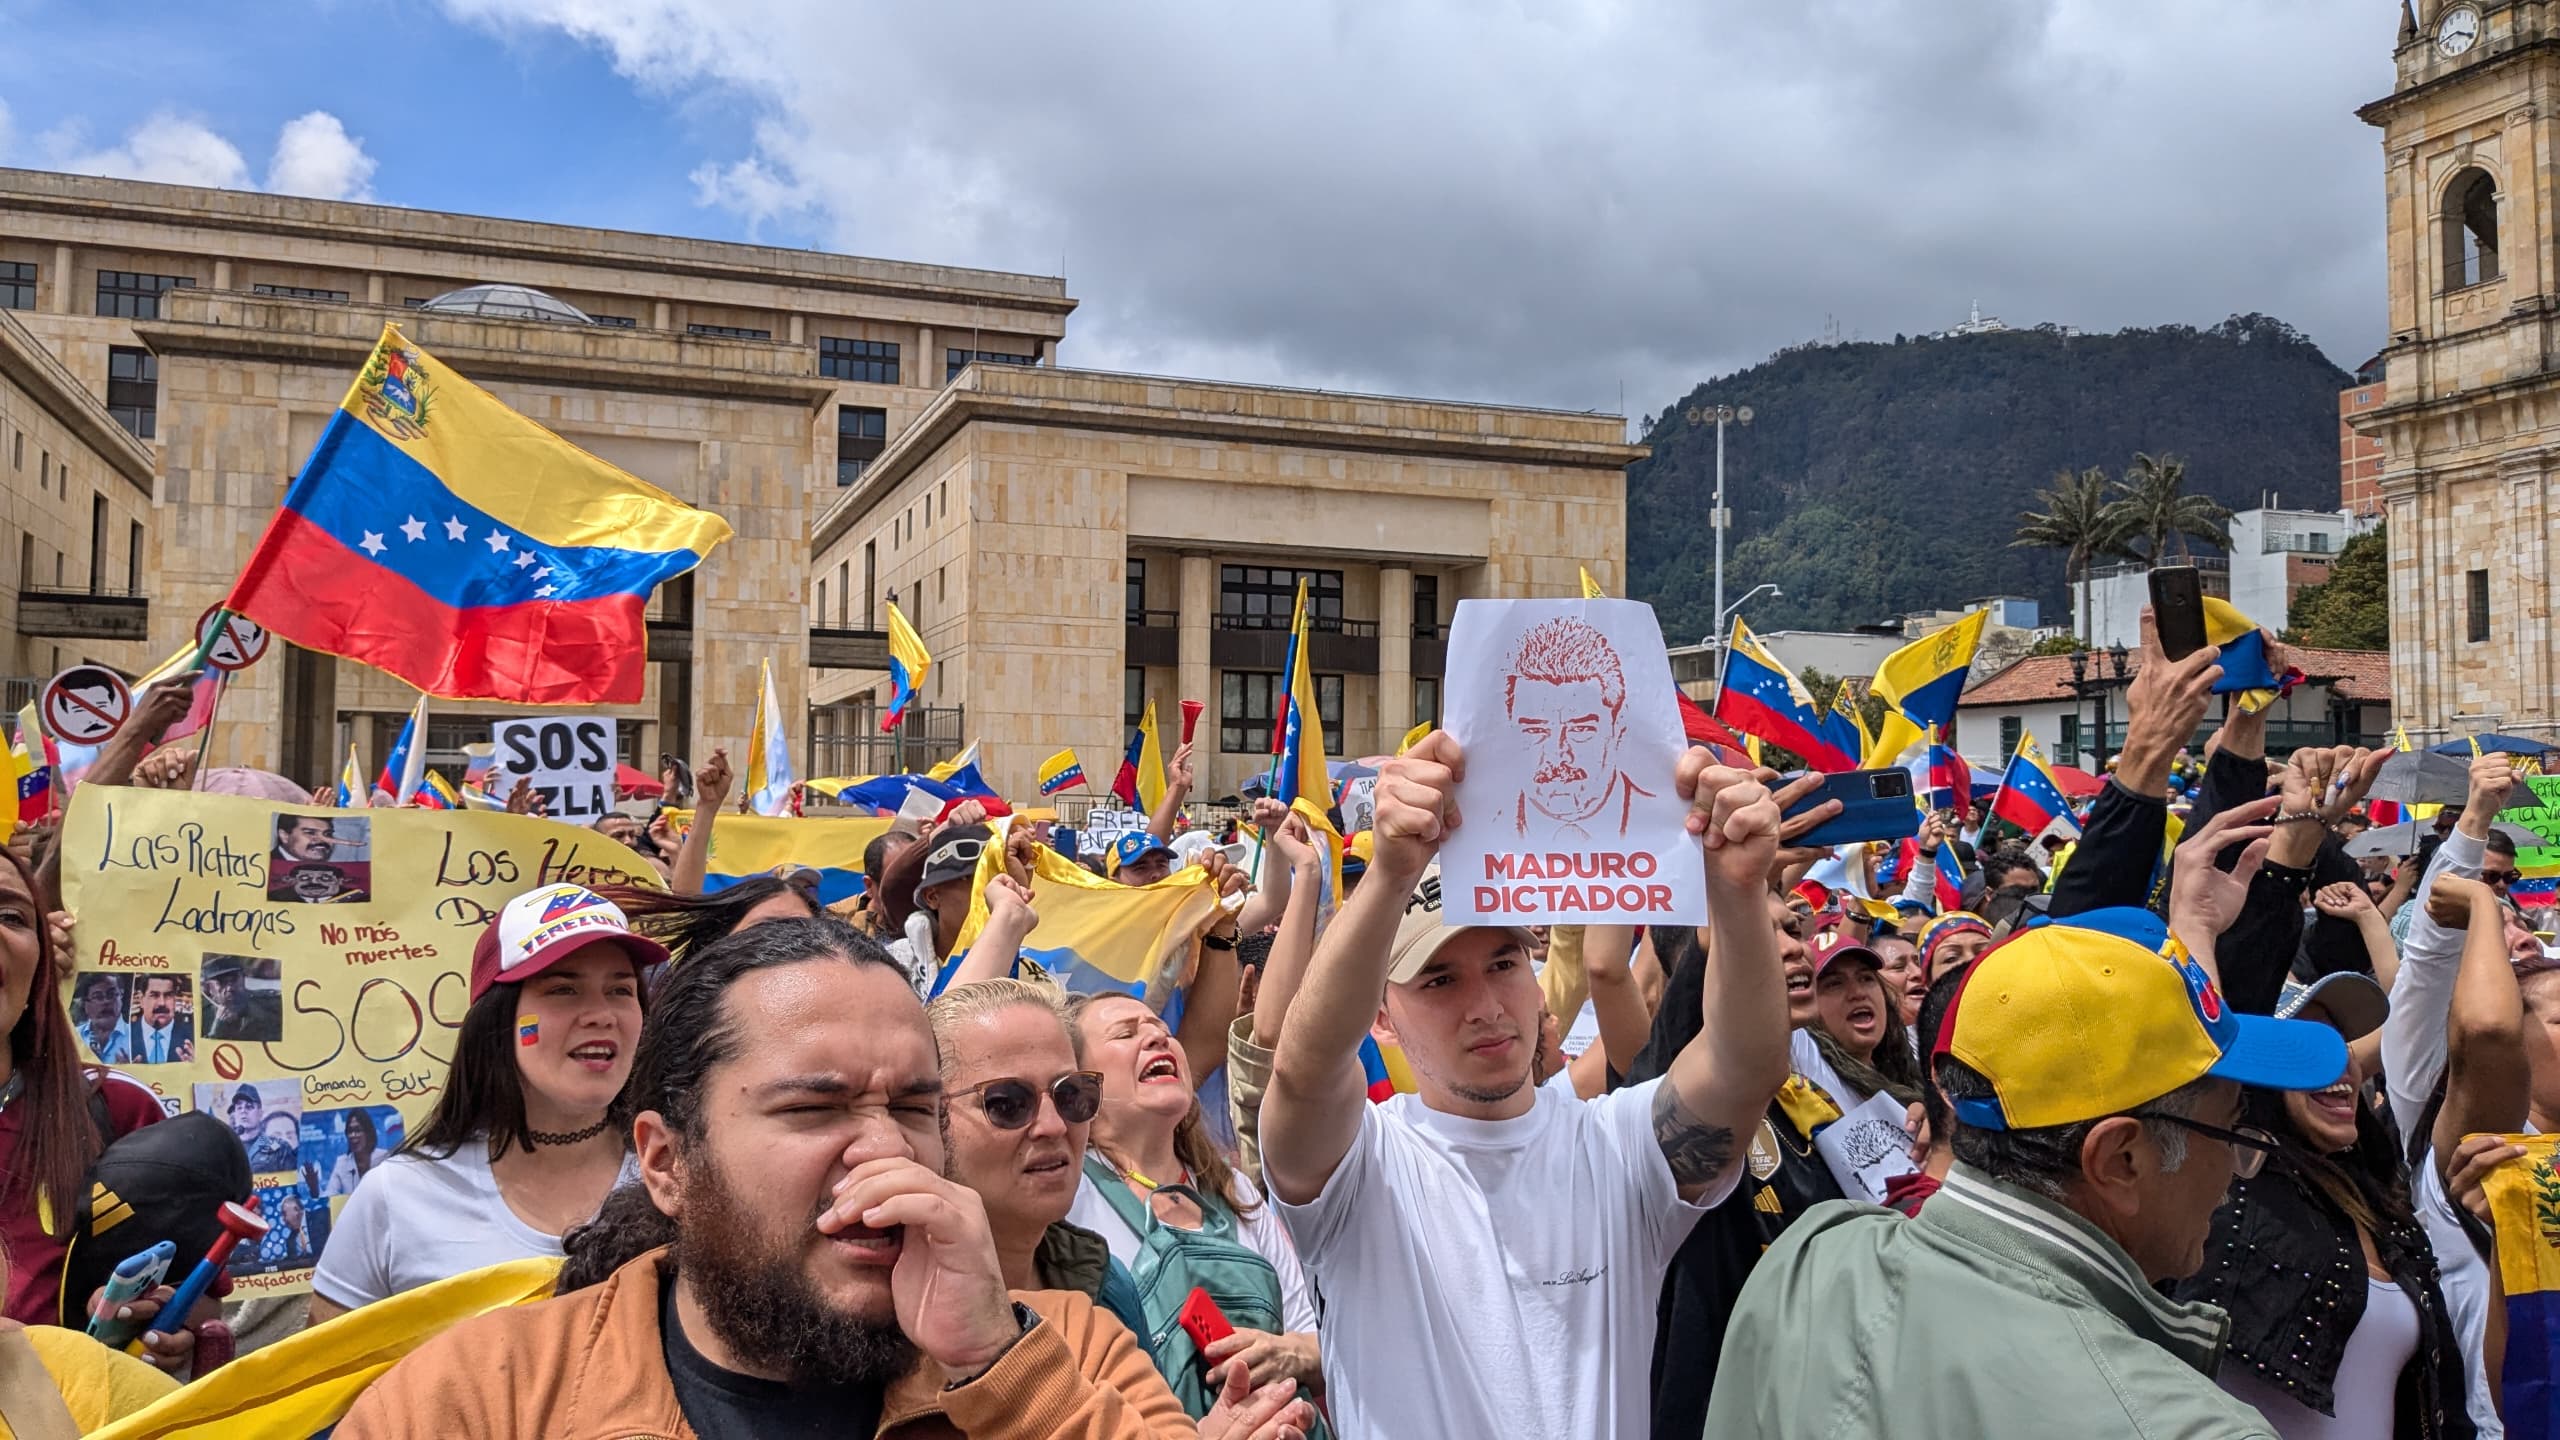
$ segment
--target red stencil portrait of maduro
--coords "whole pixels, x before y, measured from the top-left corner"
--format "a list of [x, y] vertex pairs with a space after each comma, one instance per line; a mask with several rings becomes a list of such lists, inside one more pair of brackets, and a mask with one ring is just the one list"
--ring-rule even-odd
[[1616, 763], [1625, 728], [1626, 682], [1618, 653], [1601, 630], [1574, 618], [1553, 618], [1525, 630], [1505, 664], [1505, 710], [1513, 732], [1530, 757], [1529, 779], [1512, 806], [1517, 835], [1536, 842], [1625, 835], [1635, 799], [1653, 794], [1637, 785]]

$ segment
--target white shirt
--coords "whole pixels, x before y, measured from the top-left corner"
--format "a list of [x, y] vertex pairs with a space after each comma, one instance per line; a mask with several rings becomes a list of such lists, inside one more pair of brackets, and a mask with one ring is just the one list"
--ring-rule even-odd
[[1513, 1435], [1635, 1440], [1650, 1429], [1649, 1375], [1660, 1287], [1669, 1262], [1702, 1213], [1730, 1193], [1743, 1168], [1738, 1164], [1695, 1206], [1685, 1203], [1651, 1129], [1657, 1079], [1586, 1101], [1541, 1087], [1528, 1114], [1505, 1121], [1480, 1121], [1431, 1111], [1412, 1093], [1363, 1108], [1357, 1137], [1322, 1193], [1309, 1205], [1279, 1205], [1315, 1287], [1325, 1341], [1328, 1399], [1336, 1432], [1347, 1440]]
[[2218, 1379], [2225, 1392], [2258, 1410], [2284, 1440], [2393, 1440], [2397, 1384], [2405, 1367], [2415, 1353], [2421, 1324], [2416, 1306], [2394, 1281], [2368, 1277], [2368, 1302], [2342, 1353], [2333, 1384], [2333, 1415], [2325, 1415], [2243, 1365], [2226, 1362]]
[[[485, 1140], [474, 1138], [440, 1160], [404, 1150], [378, 1163], [355, 1187], [335, 1221], [312, 1279], [314, 1291], [330, 1302], [352, 1309], [474, 1269], [518, 1259], [564, 1255], [560, 1239], [525, 1224], [505, 1203], [490, 1167]], [[627, 1156], [617, 1185], [636, 1179], [636, 1164]]]
[[[1243, 1171], [1235, 1171], [1236, 1190], [1256, 1206], [1251, 1215], [1237, 1214], [1238, 1239], [1273, 1265], [1280, 1281], [1282, 1327], [1289, 1333], [1314, 1333], [1317, 1329], [1317, 1313], [1297, 1251], [1274, 1209]], [[1142, 1245], [1141, 1239], [1097, 1189], [1090, 1173], [1081, 1179], [1067, 1222], [1102, 1236], [1115, 1260], [1134, 1270]]]
[[1870, 1097], [1859, 1094], [1842, 1079], [1824, 1055], [1810, 1028], [1799, 1028], [1790, 1033], [1790, 1066], [1793, 1073], [1820, 1088], [1844, 1114], [1856, 1108]]
[[2430, 1155], [2414, 1167], [2412, 1202], [2438, 1260], [2440, 1288], [2465, 1361], [2466, 1407], [2481, 1440], [2503, 1440], [2503, 1424], [2493, 1403], [2485, 1370], [2485, 1325], [2492, 1292], [2488, 1268], [2459, 1222]]
[[166, 1063], [179, 1059], [173, 1025], [159, 1027], [143, 1026], [142, 1043], [133, 1058], [136, 1063]]

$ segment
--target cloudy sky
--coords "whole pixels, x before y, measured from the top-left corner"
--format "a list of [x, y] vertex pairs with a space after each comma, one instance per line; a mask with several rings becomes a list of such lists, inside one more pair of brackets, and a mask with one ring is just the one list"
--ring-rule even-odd
[[0, 0], [0, 164], [249, 187], [1058, 274], [1082, 301], [1063, 358], [1071, 364], [1609, 410], [1654, 411], [1698, 380], [1830, 332], [1869, 339], [1944, 327], [1975, 301], [2008, 321], [2101, 329], [2265, 312], [2294, 322], [2350, 367], [2382, 339], [2380, 147], [2352, 109], [2389, 89], [2395, 0], [1267, 0], [1251, 6], [1180, 0], [263, 0], [256, 5]]

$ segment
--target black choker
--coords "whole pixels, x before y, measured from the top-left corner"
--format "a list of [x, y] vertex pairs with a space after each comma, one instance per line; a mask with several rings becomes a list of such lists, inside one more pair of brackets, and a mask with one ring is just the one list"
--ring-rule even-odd
[[559, 1147], [573, 1145], [593, 1138], [604, 1132], [609, 1122], [607, 1117], [577, 1131], [563, 1133], [527, 1130], [528, 1138], [537, 1145]]

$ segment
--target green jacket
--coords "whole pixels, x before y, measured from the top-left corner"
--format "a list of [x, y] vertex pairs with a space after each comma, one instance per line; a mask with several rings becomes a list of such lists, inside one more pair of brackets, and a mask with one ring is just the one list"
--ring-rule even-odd
[[1704, 1433], [1715, 1440], [1973, 1440], [1977, 1437], [2065, 1434], [2081, 1440], [2274, 1440], [2273, 1426], [2213, 1383], [2230, 1322], [2216, 1306], [2170, 1302], [2149, 1287], [2125, 1252], [2086, 1221], [2049, 1201], [1957, 1165], [1915, 1219], [1863, 1203], [1831, 1202], [1812, 1209], [1768, 1249], [1740, 1294], [1724, 1345]]

